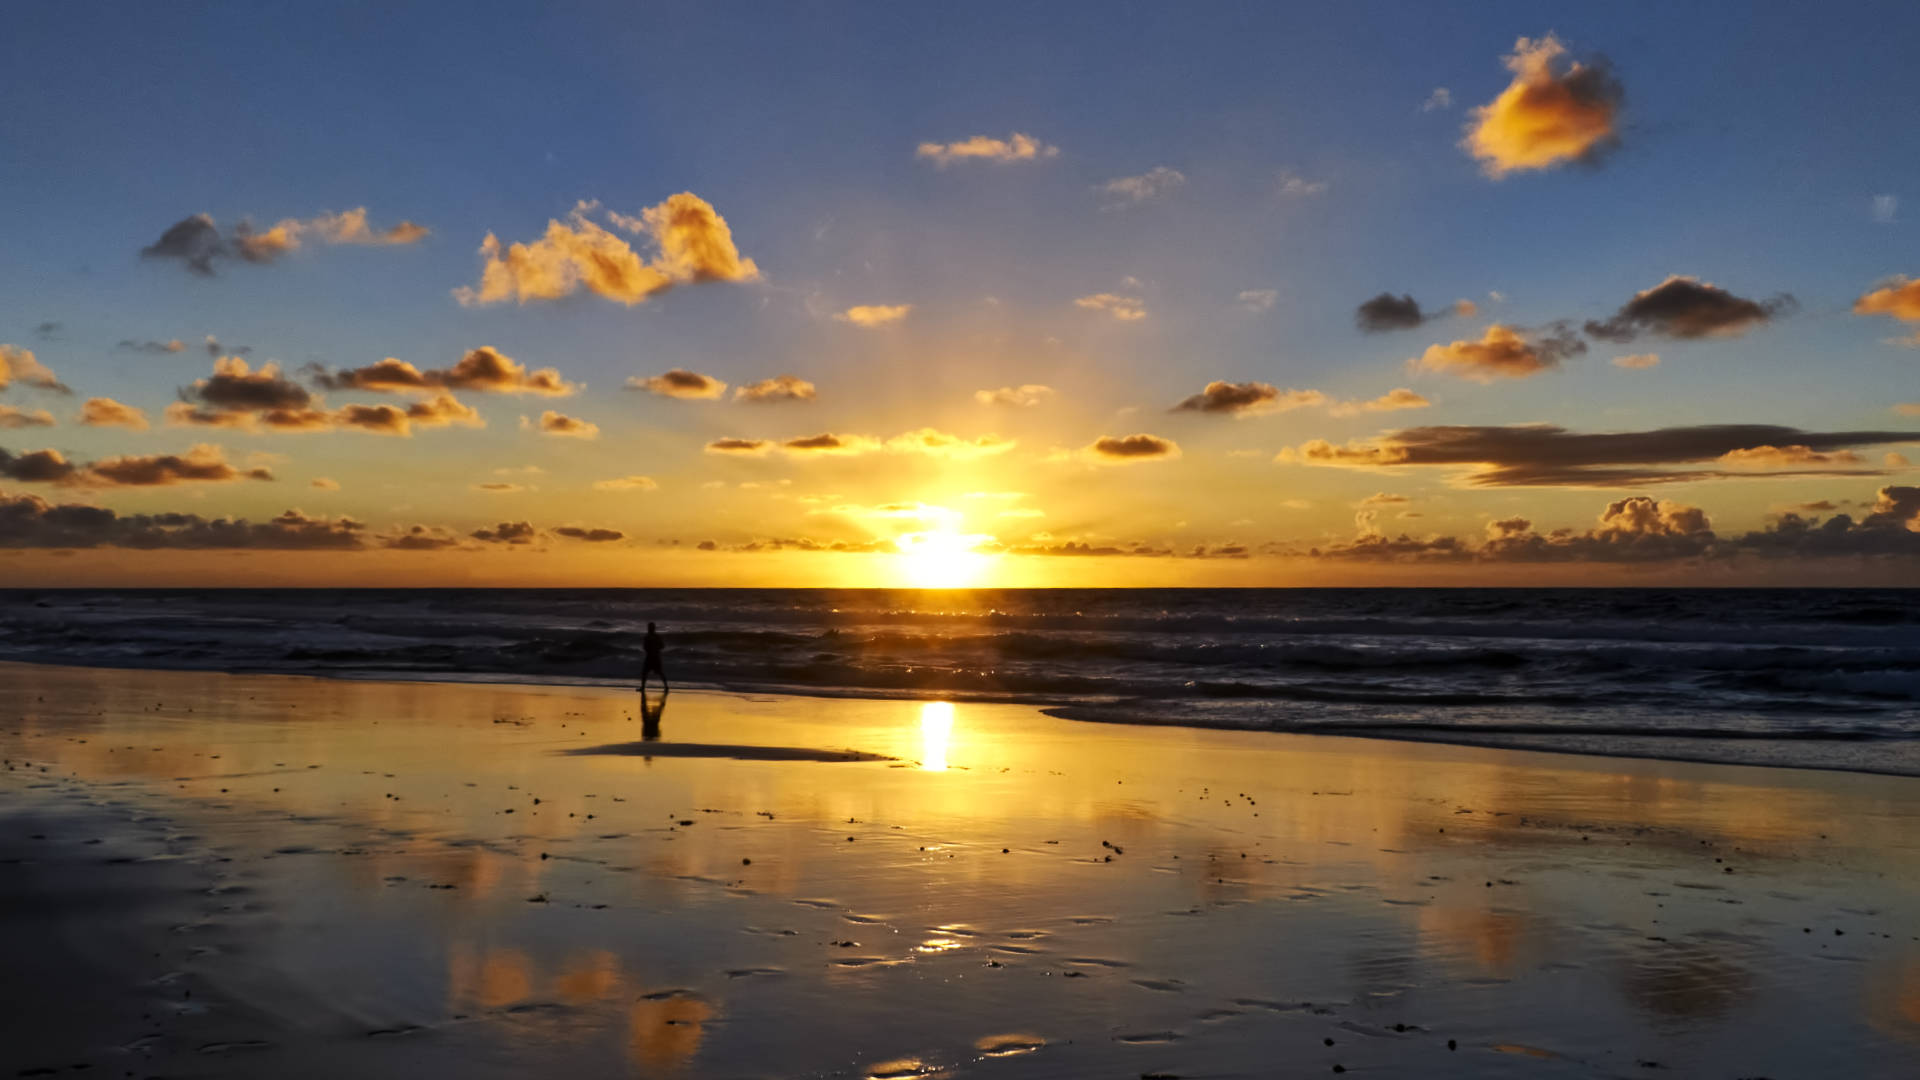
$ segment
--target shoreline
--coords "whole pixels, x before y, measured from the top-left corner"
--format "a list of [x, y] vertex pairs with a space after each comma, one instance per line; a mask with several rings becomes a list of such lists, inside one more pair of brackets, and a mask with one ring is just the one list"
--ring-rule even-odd
[[[686, 690], [745, 697], [761, 696], [834, 701], [922, 702], [939, 701], [1027, 708], [1051, 717], [1079, 723], [1322, 738], [1346, 738], [1641, 761], [1659, 761], [1920, 779], [1920, 768], [1876, 768], [1868, 765], [1757, 760], [1676, 752], [1636, 752], [1618, 747], [1586, 748], [1563, 740], [1595, 736], [1593, 731], [1558, 733], [1541, 730], [1531, 736], [1543, 741], [1529, 744], [1512, 731], [1495, 731], [1492, 738], [1472, 738], [1473, 727], [1419, 729], [1363, 726], [1278, 728], [1196, 723], [1180, 719], [1162, 721], [1134, 713], [1088, 714], [1134, 703], [1094, 703], [1050, 700], [1044, 695], [993, 694], [975, 691], [811, 687], [782, 684], [724, 685], [689, 681], [681, 685]], [[349, 682], [394, 682], [460, 686], [542, 687], [611, 690], [632, 689], [629, 680], [593, 676], [541, 675], [507, 672], [413, 672], [372, 669], [306, 670], [269, 668], [235, 669], [212, 666], [129, 666], [0, 659], [0, 666], [55, 667], [102, 671], [206, 673], [229, 675], [328, 679]], [[1670, 739], [1682, 746], [1719, 741], [1734, 744], [1824, 742], [1906, 744], [1910, 739], [1834, 739], [1817, 736], [1772, 737], [1763, 735], [1663, 735], [1637, 731], [1628, 737]]]
[[1003, 1080], [1052, 1075], [1270, 1075], [1277, 1059], [1302, 1075], [1342, 1068], [1466, 1079], [1549, 1062], [1556, 1075], [1601, 1079], [1657, 1063], [1680, 1074], [1901, 1076], [1920, 1042], [1920, 793], [1912, 779], [1356, 739], [1070, 722], [1020, 706], [680, 693], [650, 706], [659, 741], [647, 741], [635, 694], [604, 689], [3, 665], [0, 682], [18, 715], [0, 720], [0, 944], [20, 973], [0, 986], [20, 1069], [96, 1066], [146, 1075], [659, 1075], [933, 1076]]

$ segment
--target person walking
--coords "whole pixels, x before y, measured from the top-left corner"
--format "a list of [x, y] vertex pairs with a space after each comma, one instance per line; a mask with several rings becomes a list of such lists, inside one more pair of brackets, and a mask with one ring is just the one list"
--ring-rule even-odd
[[644, 660], [640, 692], [645, 695], [647, 675], [654, 674], [659, 676], [663, 693], [671, 692], [662, 662], [663, 640], [654, 623], [649, 622], [647, 631], [643, 640]]

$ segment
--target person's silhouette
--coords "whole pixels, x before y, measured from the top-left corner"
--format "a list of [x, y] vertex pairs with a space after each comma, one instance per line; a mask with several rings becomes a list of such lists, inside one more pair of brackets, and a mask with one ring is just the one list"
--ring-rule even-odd
[[644, 656], [642, 681], [639, 689], [644, 696], [648, 674], [655, 674], [659, 676], [663, 692], [671, 692], [662, 664], [663, 640], [654, 623], [649, 622], [647, 631], [643, 641]]

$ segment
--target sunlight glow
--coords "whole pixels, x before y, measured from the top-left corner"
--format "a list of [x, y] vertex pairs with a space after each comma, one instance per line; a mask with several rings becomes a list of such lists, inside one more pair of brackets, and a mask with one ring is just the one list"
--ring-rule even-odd
[[945, 771], [948, 767], [948, 751], [950, 746], [953, 726], [954, 708], [951, 702], [939, 701], [924, 702], [921, 709], [920, 724], [922, 746], [920, 768], [925, 771]]
[[900, 551], [898, 559], [900, 576], [911, 586], [921, 588], [951, 588], [972, 586], [980, 582], [993, 562], [995, 557], [976, 549], [994, 538], [988, 535], [962, 534], [947, 525], [926, 531], [901, 534], [894, 540]]

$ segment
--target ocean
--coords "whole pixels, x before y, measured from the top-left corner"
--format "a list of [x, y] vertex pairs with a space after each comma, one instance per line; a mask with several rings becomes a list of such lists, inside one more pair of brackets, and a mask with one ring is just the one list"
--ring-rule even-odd
[[840, 589], [436, 590], [16, 590], [0, 591], [0, 659], [91, 666], [183, 668], [389, 678], [470, 679], [627, 685], [636, 681], [646, 622], [660, 623], [675, 683], [743, 691], [1033, 703], [1069, 719], [1385, 737], [1587, 753], [1920, 775], [1920, 590], [1451, 589], [851, 590]]

